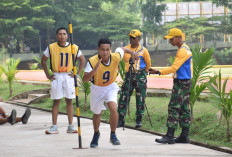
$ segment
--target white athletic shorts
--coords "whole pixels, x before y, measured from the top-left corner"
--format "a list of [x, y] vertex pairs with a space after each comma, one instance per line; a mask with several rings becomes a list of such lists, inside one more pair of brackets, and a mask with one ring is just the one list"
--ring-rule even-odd
[[95, 114], [100, 114], [102, 110], [106, 110], [106, 105], [105, 107], [104, 102], [107, 103], [111, 101], [114, 101], [117, 105], [117, 94], [119, 90], [119, 88], [118, 86], [115, 82], [107, 86], [97, 86], [93, 84], [91, 84], [91, 88], [90, 105], [90, 110]]
[[70, 99], [76, 98], [75, 97], [75, 89], [74, 78], [68, 75], [70, 73], [58, 73], [54, 72], [55, 78], [56, 79], [51, 82], [51, 98], [56, 100], [64, 97]]

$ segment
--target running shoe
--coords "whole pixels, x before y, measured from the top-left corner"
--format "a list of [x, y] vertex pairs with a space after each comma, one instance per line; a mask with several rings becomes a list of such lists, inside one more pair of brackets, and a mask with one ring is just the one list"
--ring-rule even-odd
[[78, 133], [78, 131], [74, 129], [74, 126], [73, 125], [69, 125], [67, 131], [67, 133]]
[[91, 148], [94, 148], [98, 146], [98, 141], [100, 137], [100, 132], [96, 133], [98, 134], [94, 133], [94, 135], [90, 145]]
[[50, 127], [50, 129], [45, 131], [46, 134], [58, 134], [59, 133], [58, 128], [56, 125], [54, 125]]

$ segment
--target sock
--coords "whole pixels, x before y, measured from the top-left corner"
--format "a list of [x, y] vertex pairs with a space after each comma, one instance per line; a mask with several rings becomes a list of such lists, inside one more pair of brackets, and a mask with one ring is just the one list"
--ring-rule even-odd
[[99, 133], [99, 129], [97, 132], [94, 132], [94, 135], [97, 135]]

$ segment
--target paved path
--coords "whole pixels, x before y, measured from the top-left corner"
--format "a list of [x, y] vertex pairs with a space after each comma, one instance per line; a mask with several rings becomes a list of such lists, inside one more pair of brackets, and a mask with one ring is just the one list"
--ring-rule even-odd
[[[72, 149], [74, 148], [78, 148], [78, 134], [66, 134], [67, 124], [67, 115], [58, 115], [58, 124], [60, 133], [55, 135], [47, 135], [43, 132], [50, 127], [51, 121], [51, 113], [34, 109], [32, 109], [32, 114], [27, 124], [18, 123], [14, 125], [6, 124], [0, 126], [0, 157], [5, 157], [75, 157], [81, 156], [82, 157], [88, 156], [97, 157], [95, 156], [104, 157], [144, 157], [142, 156], [151, 157], [156, 156], [169, 157], [173, 156], [178, 157], [231, 157], [231, 154], [229, 154], [213, 150], [190, 144], [176, 144], [172, 145], [155, 143], [154, 141], [157, 136], [139, 131], [126, 128], [124, 132], [121, 128], [116, 130], [118, 137], [121, 142], [121, 146], [114, 146], [109, 143], [109, 124], [101, 123], [100, 129], [101, 135], [98, 148], [89, 148], [90, 140], [91, 142], [93, 132], [92, 121], [90, 120], [81, 118], [82, 142], [83, 147], [88, 149]], [[26, 108], [0, 102], [0, 104], [9, 114], [13, 108], [17, 110], [17, 115], [21, 116], [24, 112]], [[74, 119], [74, 124], [77, 124], [75, 117]]]

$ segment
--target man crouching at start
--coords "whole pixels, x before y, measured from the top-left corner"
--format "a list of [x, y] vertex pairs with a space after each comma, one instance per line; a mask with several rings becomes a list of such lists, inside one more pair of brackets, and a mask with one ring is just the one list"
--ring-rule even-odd
[[[117, 138], [116, 133], [115, 133], [118, 121], [117, 102], [117, 95], [119, 88], [115, 81], [117, 76], [119, 63], [122, 59], [125, 53], [132, 54], [133, 58], [137, 58], [136, 53], [129, 49], [125, 48], [116, 48], [115, 53], [111, 53], [111, 42], [108, 38], [104, 38], [99, 40], [97, 49], [99, 53], [96, 55], [91, 57], [88, 62], [86, 66], [84, 75], [83, 80], [85, 82], [91, 81], [91, 89], [90, 108], [93, 113], [93, 121], [94, 133], [93, 138], [89, 146], [93, 148], [98, 146], [98, 142], [100, 135], [99, 129], [101, 116], [102, 114], [102, 110], [106, 110], [107, 106], [110, 111], [110, 126], [111, 130], [110, 137], [110, 142], [114, 145], [120, 145], [120, 141]], [[105, 101], [106, 106], [104, 104]]]

